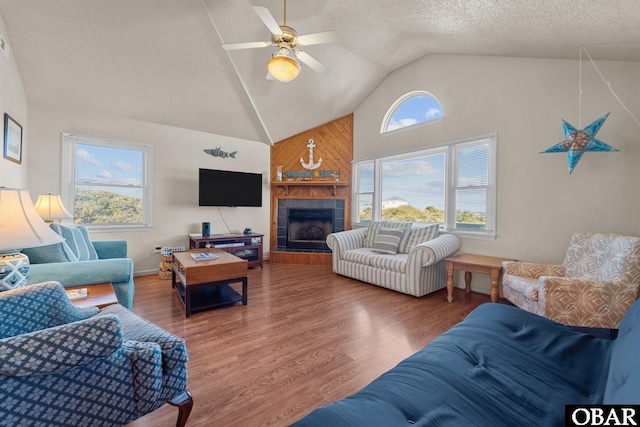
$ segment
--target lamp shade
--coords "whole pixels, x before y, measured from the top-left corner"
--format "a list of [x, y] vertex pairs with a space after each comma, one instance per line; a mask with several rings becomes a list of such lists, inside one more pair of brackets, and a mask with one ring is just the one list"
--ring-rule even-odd
[[43, 220], [38, 214], [27, 190], [21, 189], [15, 189], [0, 187], [0, 252], [5, 252], [25, 248], [43, 246], [64, 241], [64, 238], [53, 231]]
[[283, 47], [277, 51], [267, 63], [267, 67], [270, 74], [277, 80], [283, 82], [288, 82], [296, 78], [300, 71], [300, 65], [295, 56], [289, 49]]
[[72, 218], [72, 216], [63, 205], [60, 195], [53, 195], [50, 193], [39, 195], [35, 204], [35, 208], [38, 214], [47, 222], [51, 222], [56, 219]]

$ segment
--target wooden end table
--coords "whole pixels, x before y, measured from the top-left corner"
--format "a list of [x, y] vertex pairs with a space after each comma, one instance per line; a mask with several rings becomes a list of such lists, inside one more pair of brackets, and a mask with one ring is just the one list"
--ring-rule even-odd
[[65, 288], [65, 291], [70, 290], [74, 290], [87, 289], [87, 298], [73, 300], [71, 301], [74, 306], [82, 308], [94, 306], [100, 308], [117, 303], [117, 298], [111, 283], [103, 283], [101, 284], [96, 284]]
[[485, 274], [490, 276], [491, 280], [491, 302], [497, 302], [499, 297], [499, 282], [502, 269], [502, 261], [517, 261], [514, 259], [468, 254], [462, 254], [445, 258], [446, 269], [448, 278], [447, 283], [448, 294], [447, 298], [450, 303], [453, 301], [453, 280], [454, 270], [456, 269], [465, 271], [466, 294], [470, 294], [471, 290], [472, 273]]
[[[172, 279], [172, 284], [185, 307], [185, 317], [190, 317], [193, 311], [199, 311], [221, 306], [231, 305], [241, 301], [243, 305], [247, 305], [247, 289], [248, 261], [235, 256], [222, 249], [210, 249], [173, 252]], [[207, 252], [216, 255], [218, 259], [196, 261], [190, 256], [194, 252]], [[228, 285], [235, 282], [242, 282], [242, 295]]]

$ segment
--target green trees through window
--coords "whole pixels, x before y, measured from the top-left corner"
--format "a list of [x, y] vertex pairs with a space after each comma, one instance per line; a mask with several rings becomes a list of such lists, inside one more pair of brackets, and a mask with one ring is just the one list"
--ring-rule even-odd
[[[385, 220], [436, 223], [444, 223], [444, 210], [438, 209], [430, 205], [424, 209], [420, 209], [409, 205], [383, 209], [380, 216]], [[461, 225], [473, 225], [484, 226], [486, 223], [486, 214], [475, 213], [468, 210], [462, 211], [458, 210], [456, 213], [456, 224]], [[372, 207], [367, 207], [359, 213], [360, 222], [367, 222], [372, 220]]]
[[76, 196], [74, 208], [74, 222], [78, 224], [139, 224], [143, 222], [142, 214], [143, 208], [141, 198], [137, 197], [122, 195], [111, 191], [78, 189], [76, 192]]
[[151, 160], [152, 149], [150, 145], [70, 134], [64, 133], [63, 138], [63, 175], [62, 196], [66, 205], [73, 207], [74, 223], [86, 225], [92, 228], [111, 228], [120, 227], [128, 229], [151, 226], [151, 190], [150, 185], [152, 181]]
[[353, 162], [354, 185], [353, 189], [354, 211], [357, 209], [354, 221], [363, 222], [374, 220], [383, 220], [439, 223], [444, 230], [482, 237], [495, 237], [495, 197], [496, 185], [495, 168], [496, 134], [484, 136], [422, 149]]

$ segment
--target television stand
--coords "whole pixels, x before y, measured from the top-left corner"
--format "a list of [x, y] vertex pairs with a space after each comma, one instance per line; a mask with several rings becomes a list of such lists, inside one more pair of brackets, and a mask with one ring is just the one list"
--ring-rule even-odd
[[248, 234], [231, 234], [213, 234], [209, 236], [193, 235], [189, 235], [189, 248], [191, 249], [211, 247], [221, 249], [237, 257], [247, 260], [249, 267], [263, 267], [263, 234], [256, 233]]

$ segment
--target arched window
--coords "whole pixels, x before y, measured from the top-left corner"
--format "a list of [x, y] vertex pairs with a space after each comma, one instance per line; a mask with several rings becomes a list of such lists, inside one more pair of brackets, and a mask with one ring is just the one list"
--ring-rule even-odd
[[444, 115], [443, 109], [440, 103], [436, 97], [427, 91], [418, 90], [410, 92], [400, 97], [391, 105], [384, 118], [381, 126], [380, 135], [394, 133], [399, 129], [405, 129], [411, 127], [418, 127], [442, 122]]

